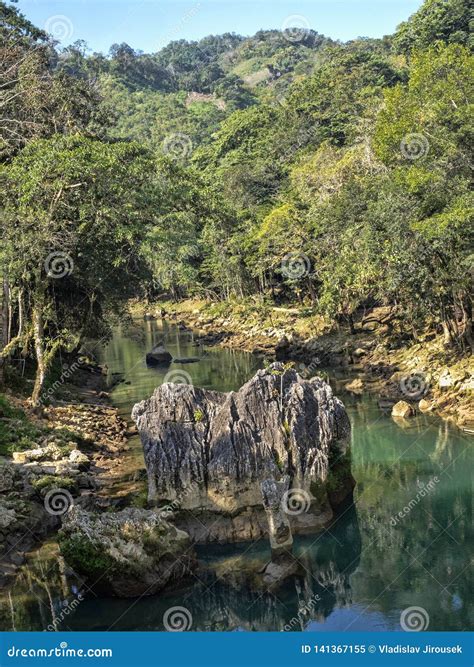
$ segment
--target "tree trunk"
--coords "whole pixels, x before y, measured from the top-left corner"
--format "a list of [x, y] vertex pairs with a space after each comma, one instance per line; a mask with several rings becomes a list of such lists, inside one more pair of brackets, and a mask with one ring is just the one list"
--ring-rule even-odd
[[[9, 315], [9, 287], [7, 275], [4, 272], [2, 282], [1, 307], [1, 314], [0, 325], [1, 329], [0, 334], [0, 350], [1, 352], [8, 343]], [[4, 368], [6, 363], [6, 359], [0, 356], [0, 384], [3, 384], [4, 380]]]
[[34, 342], [37, 365], [34, 388], [31, 399], [33, 406], [39, 406], [40, 402], [40, 397], [43, 387], [46, 373], [45, 358], [44, 333], [43, 308], [44, 308], [44, 293], [36, 294], [34, 305], [32, 310], [33, 330]]
[[10, 295], [10, 290], [7, 276], [4, 274], [3, 281], [3, 297], [2, 320], [2, 327], [3, 347], [7, 346], [10, 340], [10, 316], [11, 312]]
[[10, 291], [9, 290], [8, 299], [8, 317], [7, 340], [7, 344], [11, 342], [12, 337], [13, 315], [14, 314], [13, 305], [12, 303]]
[[461, 332], [463, 347], [464, 349], [466, 347], [472, 351], [473, 347], [473, 322], [472, 303], [467, 294], [465, 297], [461, 296], [460, 303], [460, 307], [462, 315]]
[[24, 311], [23, 294], [23, 290], [21, 287], [18, 294], [18, 335], [20, 338], [23, 334], [24, 326]]

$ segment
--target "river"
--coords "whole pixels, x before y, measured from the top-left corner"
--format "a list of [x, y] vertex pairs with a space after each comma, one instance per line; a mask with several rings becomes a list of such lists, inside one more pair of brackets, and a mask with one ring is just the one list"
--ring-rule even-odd
[[[423, 622], [429, 631], [472, 630], [474, 613], [471, 563], [472, 529], [472, 438], [434, 416], [419, 415], [404, 423], [396, 423], [387, 412], [381, 411], [374, 397], [353, 395], [343, 390], [343, 377], [330, 375], [331, 381], [346, 405], [353, 426], [352, 443], [353, 474], [357, 482], [353, 505], [323, 533], [296, 539], [295, 550], [305, 572], [271, 593], [257, 588], [251, 574], [262, 568], [270, 556], [267, 542], [197, 548], [201, 567], [179, 590], [134, 601], [100, 597], [84, 589], [65, 572], [53, 541], [32, 554], [9, 595], [0, 597], [0, 630], [42, 630], [59, 618], [58, 628], [66, 630], [163, 630], [163, 614], [173, 606], [185, 607], [192, 619], [191, 630], [258, 630], [323, 631], [398, 630], [403, 609], [421, 607]], [[114, 373], [123, 373], [123, 381], [112, 390], [112, 401], [128, 420], [133, 403], [149, 396], [169, 372], [167, 378], [221, 391], [237, 390], [262, 364], [262, 360], [245, 353], [223, 349], [204, 349], [195, 343], [195, 335], [170, 324], [142, 321], [118, 328], [101, 354], [111, 379]], [[167, 370], [147, 368], [143, 355], [162, 337], [173, 357], [201, 356], [199, 363], [171, 365]], [[144, 467], [139, 438], [133, 438], [129, 467]]]

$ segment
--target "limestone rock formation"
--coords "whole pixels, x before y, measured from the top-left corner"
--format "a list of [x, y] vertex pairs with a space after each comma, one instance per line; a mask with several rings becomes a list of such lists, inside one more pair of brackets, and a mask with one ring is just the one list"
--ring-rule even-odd
[[[182, 524], [198, 542], [217, 541], [221, 542], [254, 539], [269, 534], [261, 485], [268, 480], [281, 481], [288, 475], [288, 490], [285, 497], [286, 509], [292, 528], [298, 532], [309, 532], [328, 523], [333, 515], [333, 505], [351, 494], [354, 484], [350, 471], [349, 456], [350, 423], [343, 405], [326, 382], [318, 378], [304, 380], [294, 370], [277, 363], [265, 370], [261, 370], [237, 392], [224, 394], [188, 385], [165, 384], [157, 388], [151, 398], [135, 405], [132, 414], [142, 439], [149, 484], [149, 499], [159, 504], [193, 511], [181, 517]], [[299, 499], [298, 508], [290, 504], [296, 495]]]
[[98, 514], [85, 511], [74, 506], [64, 517], [59, 539], [60, 550], [68, 563], [78, 574], [88, 577], [89, 585], [103, 592], [121, 597], [133, 597], [153, 594], [190, 573], [194, 569], [196, 562], [188, 535], [169, 524], [157, 511], [129, 508], [119, 512]]
[[288, 475], [285, 475], [282, 480], [278, 482], [273, 479], [268, 479], [261, 483], [261, 489], [264, 508], [267, 514], [269, 527], [270, 543], [273, 558], [278, 556], [291, 548], [293, 541], [288, 513], [285, 511], [287, 507], [285, 503], [285, 498], [287, 497], [290, 479]]

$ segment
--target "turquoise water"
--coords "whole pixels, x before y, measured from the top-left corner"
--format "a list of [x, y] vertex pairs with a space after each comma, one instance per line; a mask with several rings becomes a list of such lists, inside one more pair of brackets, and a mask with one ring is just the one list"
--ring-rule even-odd
[[[44, 629], [56, 618], [58, 628], [76, 630], [163, 630], [163, 614], [172, 606], [185, 606], [192, 621], [191, 630], [259, 630], [319, 631], [400, 630], [400, 614], [409, 607], [420, 607], [429, 630], [469, 630], [474, 624], [471, 558], [472, 536], [472, 438], [446, 423], [425, 414], [397, 424], [371, 397], [355, 397], [343, 391], [341, 379], [333, 378], [334, 388], [345, 402], [353, 427], [353, 474], [357, 482], [353, 504], [323, 533], [296, 539], [295, 550], [301, 570], [281, 588], [270, 592], [259, 587], [254, 576], [270, 558], [267, 542], [199, 548], [200, 570], [176, 591], [137, 600], [121, 600], [96, 596], [76, 583], [63, 566], [54, 543], [45, 546], [30, 558], [11, 594], [0, 599], [0, 629]], [[124, 373], [123, 382], [116, 386], [111, 397], [123, 415], [128, 416], [133, 403], [150, 395], [170, 371], [185, 381], [188, 373], [194, 384], [223, 391], [237, 389], [263, 362], [245, 353], [226, 350], [204, 350], [195, 344], [194, 334], [177, 330], [175, 326], [153, 322], [137, 322], [119, 330], [102, 354], [112, 380], [113, 373]], [[144, 354], [162, 337], [173, 357], [201, 356], [201, 362], [190, 364], [173, 364], [167, 369], [149, 369], [144, 362]], [[137, 461], [141, 461], [140, 443], [133, 439]], [[70, 608], [78, 592], [82, 590], [85, 598]]]

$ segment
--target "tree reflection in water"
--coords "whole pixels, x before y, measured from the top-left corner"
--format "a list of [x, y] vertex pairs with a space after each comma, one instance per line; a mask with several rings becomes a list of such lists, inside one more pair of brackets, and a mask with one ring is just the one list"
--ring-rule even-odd
[[[472, 518], [472, 437], [429, 415], [419, 415], [400, 425], [380, 410], [374, 398], [343, 393], [344, 379], [330, 378], [336, 393], [344, 399], [353, 426], [352, 471], [357, 483], [353, 507], [337, 520], [327, 533], [296, 538], [295, 547], [302, 571], [272, 593], [262, 587], [259, 572], [271, 557], [266, 543], [199, 548], [201, 569], [177, 591], [136, 601], [94, 597], [64, 569], [54, 544], [46, 545], [29, 559], [12, 591], [0, 593], [0, 629], [43, 630], [59, 619], [62, 630], [163, 630], [163, 615], [171, 606], [185, 606], [193, 616], [192, 630], [230, 630], [238, 628], [254, 630], [357, 630], [399, 630], [400, 611], [410, 606], [421, 606], [430, 614], [429, 630], [471, 630], [474, 614], [471, 570]], [[126, 415], [134, 403], [150, 395], [162, 378], [140, 362], [144, 352], [163, 335], [174, 356], [193, 356], [192, 336], [170, 326], [163, 332], [154, 322], [137, 325], [145, 334], [135, 341], [125, 331], [116, 333], [103, 359], [111, 372], [125, 372], [132, 383], [118, 385], [116, 401]], [[254, 373], [257, 362], [253, 356], [214, 348], [201, 362], [187, 368], [197, 385], [220, 390], [236, 389]], [[435, 475], [440, 481], [399, 521], [391, 521]], [[68, 614], [64, 613], [84, 590], [85, 598]]]

